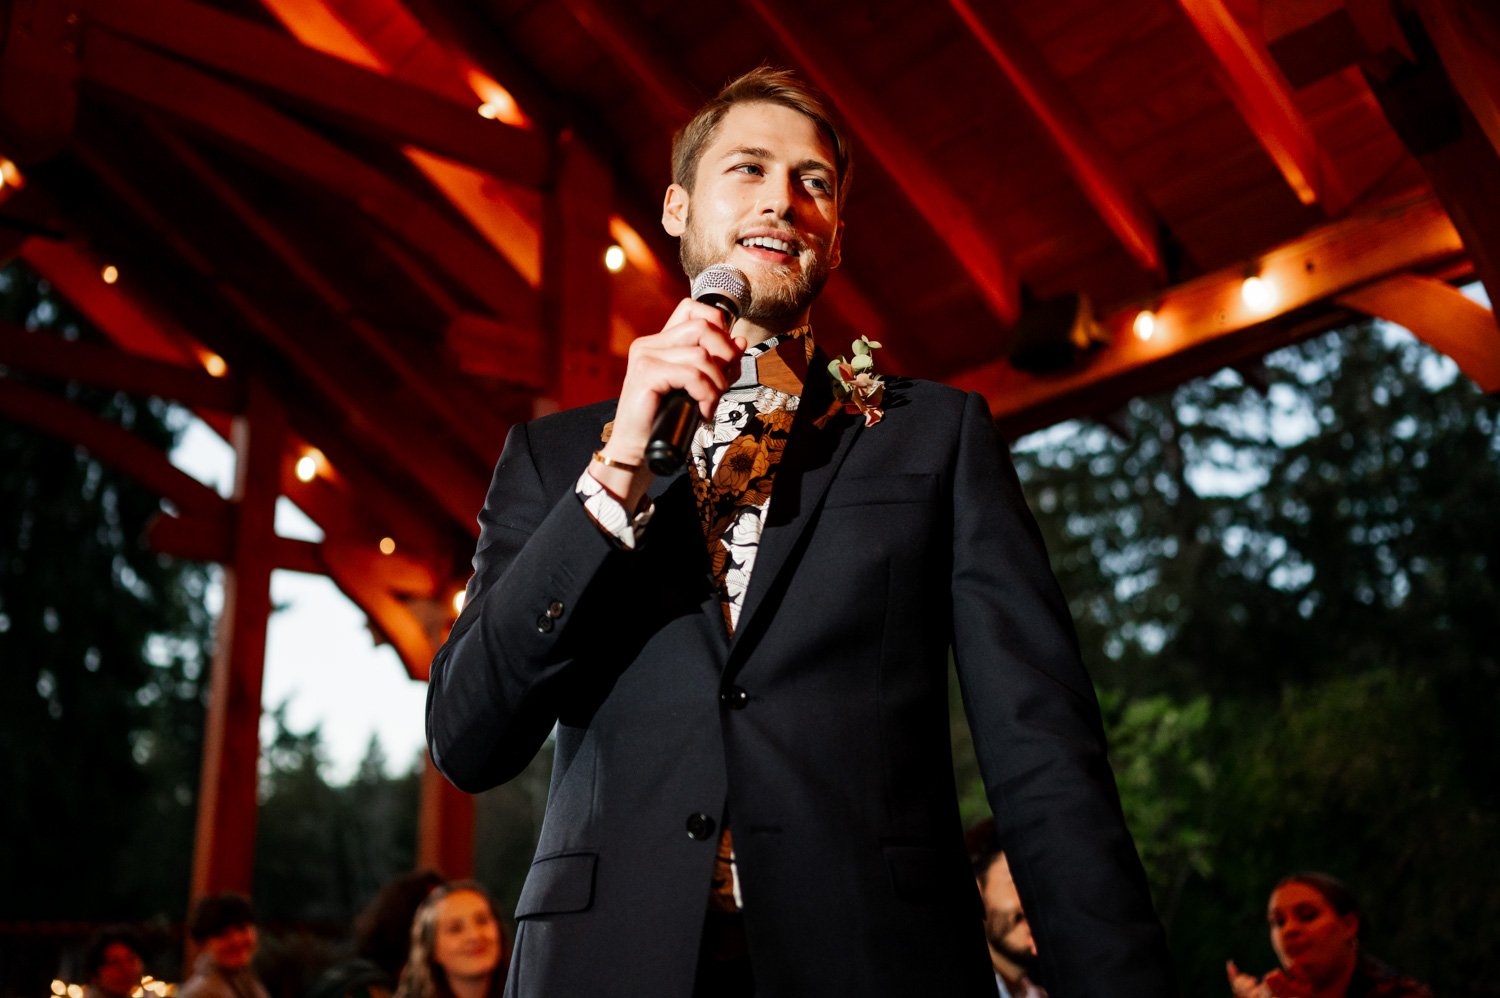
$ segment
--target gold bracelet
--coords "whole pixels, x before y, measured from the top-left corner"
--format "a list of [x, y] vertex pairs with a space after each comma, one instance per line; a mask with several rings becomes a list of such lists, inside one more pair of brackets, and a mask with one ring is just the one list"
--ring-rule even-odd
[[631, 464], [611, 459], [603, 455], [602, 450], [596, 450], [592, 456], [594, 461], [602, 464], [607, 467], [622, 470], [634, 474], [638, 473], [642, 470], [640, 464]]

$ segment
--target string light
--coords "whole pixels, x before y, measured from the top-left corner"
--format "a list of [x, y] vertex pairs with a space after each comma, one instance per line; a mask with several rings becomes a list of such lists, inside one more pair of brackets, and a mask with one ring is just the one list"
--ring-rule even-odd
[[0, 191], [7, 187], [19, 190], [25, 186], [24, 178], [16, 164], [8, 158], [0, 157]]
[[299, 481], [310, 483], [318, 474], [325, 460], [321, 452], [315, 448], [308, 448], [297, 462], [294, 471]]
[[1270, 280], [1257, 274], [1246, 277], [1241, 286], [1241, 298], [1245, 305], [1252, 310], [1259, 313], [1269, 312], [1275, 306], [1277, 298], [1276, 288]]
[[212, 352], [206, 352], [200, 360], [207, 373], [214, 377], [223, 377], [227, 372], [227, 364], [221, 356]]
[[113, 285], [119, 280], [119, 270], [115, 265], [110, 264], [103, 267], [101, 271], [101, 278], [106, 284]]
[[381, 539], [378, 546], [381, 553], [388, 556], [393, 554], [396, 550], [396, 543], [392, 537], [387, 536]]
[[607, 270], [612, 273], [619, 273], [626, 266], [626, 255], [624, 249], [617, 244], [607, 247], [604, 256], [604, 262]]
[[1141, 341], [1149, 341], [1153, 336], [1156, 330], [1157, 318], [1155, 312], [1149, 309], [1144, 309], [1137, 313], [1132, 324], [1133, 333]]
[[466, 601], [466, 589], [459, 589], [454, 594], [451, 602], [455, 614], [461, 614]]

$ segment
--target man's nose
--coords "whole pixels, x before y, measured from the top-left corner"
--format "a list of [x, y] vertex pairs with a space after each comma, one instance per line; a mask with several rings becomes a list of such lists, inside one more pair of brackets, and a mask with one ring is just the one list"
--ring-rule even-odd
[[792, 215], [794, 201], [791, 177], [771, 178], [762, 189], [759, 205], [761, 215], [773, 215], [779, 218], [788, 218]]

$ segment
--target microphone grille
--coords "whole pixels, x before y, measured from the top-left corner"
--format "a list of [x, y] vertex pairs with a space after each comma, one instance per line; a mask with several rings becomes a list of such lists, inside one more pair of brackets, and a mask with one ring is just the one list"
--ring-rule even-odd
[[693, 281], [691, 287], [691, 296], [694, 300], [717, 304], [730, 309], [737, 318], [751, 302], [751, 288], [746, 275], [739, 269], [727, 264], [715, 264], [704, 269]]

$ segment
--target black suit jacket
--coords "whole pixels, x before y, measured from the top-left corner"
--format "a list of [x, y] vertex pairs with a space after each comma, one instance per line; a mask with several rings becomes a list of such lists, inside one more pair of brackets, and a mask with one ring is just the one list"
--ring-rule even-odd
[[1097, 704], [1037, 531], [982, 398], [923, 381], [891, 380], [885, 420], [872, 428], [847, 413], [815, 426], [830, 397], [817, 361], [776, 480], [748, 595], [732, 641], [726, 634], [686, 476], [656, 483], [656, 512], [639, 551], [624, 551], [600, 532], [572, 492], [613, 404], [568, 411], [512, 430], [485, 505], [467, 604], [432, 666], [427, 731], [435, 765], [465, 791], [481, 792], [518, 774], [556, 725], [555, 767], [537, 855], [515, 910], [518, 927], [509, 996], [690, 996], [719, 826], [731, 818], [758, 994], [770, 996], [994, 995], [975, 884], [964, 850], [951, 764], [946, 686], [952, 647], [988, 793], [1041, 952], [1042, 976], [1055, 998], [1174, 994], [1167, 953], [1107, 765]]

